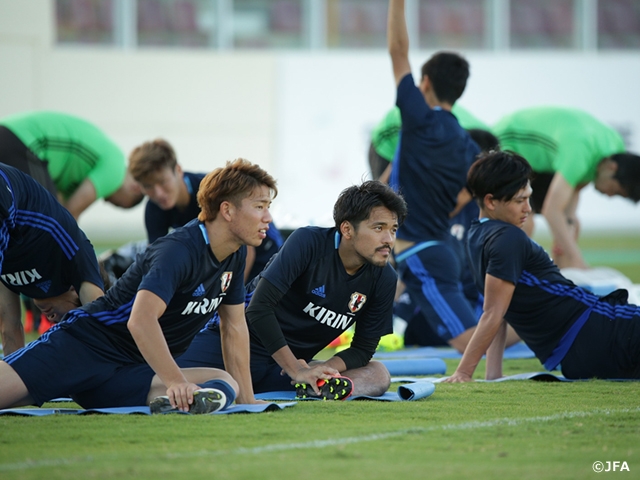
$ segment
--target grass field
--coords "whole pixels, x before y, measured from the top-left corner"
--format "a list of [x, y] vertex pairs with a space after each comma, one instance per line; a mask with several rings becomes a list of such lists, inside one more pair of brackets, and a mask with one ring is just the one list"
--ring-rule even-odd
[[[640, 478], [640, 382], [607, 382], [543, 383], [529, 381], [454, 385], [438, 384], [433, 396], [416, 402], [302, 402], [277, 413], [200, 416], [121, 416], [111, 415], [26, 417], [0, 416], [0, 479], [65, 479], [78, 478], [115, 479], [201, 478], [224, 479], [352, 478], [357, 479], [462, 479], [466, 478], [571, 479], [597, 478], [614, 472], [594, 473], [593, 464], [602, 461], [604, 469], [617, 467], [616, 475], [626, 478]], [[640, 283], [640, 238], [631, 236], [609, 237], [590, 236], [581, 242], [586, 258], [593, 265], [609, 265], [622, 271], [636, 283]], [[537, 359], [505, 360], [505, 374], [543, 370]], [[458, 360], [446, 360], [448, 373], [453, 373]], [[483, 362], [476, 373], [476, 379], [484, 376]]]

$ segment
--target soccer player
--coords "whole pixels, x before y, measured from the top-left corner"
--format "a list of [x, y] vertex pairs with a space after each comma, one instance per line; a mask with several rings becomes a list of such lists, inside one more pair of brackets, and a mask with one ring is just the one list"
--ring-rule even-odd
[[[273, 195], [277, 193], [274, 179], [267, 172], [243, 159], [238, 159], [213, 171], [203, 179], [198, 195], [201, 211], [198, 218], [153, 243], [104, 296], [89, 304], [68, 313], [64, 320], [36, 341], [6, 357], [0, 364], [0, 408], [41, 403], [56, 397], [69, 395], [84, 408], [145, 405], [158, 396], [167, 397], [155, 403], [163, 412], [165, 408], [189, 410], [201, 383], [218, 380], [213, 392], [218, 408], [236, 395], [241, 403], [254, 403], [249, 367], [249, 338], [244, 312], [245, 289], [243, 283], [245, 244], [260, 245], [271, 220], [269, 209]], [[220, 316], [221, 343], [229, 373], [211, 369], [180, 369], [173, 358], [184, 352], [195, 335], [217, 309]]]
[[[368, 157], [372, 178], [387, 182], [388, 174], [386, 171], [393, 160], [398, 144], [402, 122], [400, 112], [398, 107], [393, 107], [374, 128], [371, 133], [371, 139]], [[451, 111], [458, 120], [461, 126], [466, 129], [472, 129], [483, 130], [489, 133], [489, 127], [484, 123], [458, 104], [454, 104]]]
[[[129, 169], [133, 177], [141, 186], [142, 190], [149, 198], [145, 208], [145, 223], [149, 244], [165, 235], [172, 229], [182, 226], [198, 216], [200, 210], [197, 201], [198, 188], [205, 174], [185, 172], [178, 162], [175, 151], [170, 143], [163, 139], [155, 139], [136, 147], [129, 156]], [[247, 258], [245, 272], [245, 283], [259, 273], [282, 244], [282, 238], [272, 222], [264, 240], [259, 247], [247, 246]], [[129, 260], [133, 264], [133, 255]]]
[[204, 177], [205, 173], [198, 173], [184, 172], [177, 159], [174, 149], [166, 140], [157, 139], [142, 144], [134, 149], [129, 156], [129, 169], [133, 177], [141, 186], [143, 192], [147, 195], [149, 200], [145, 207], [145, 223], [149, 244], [167, 234], [171, 229], [182, 226], [198, 216], [200, 209], [197, 202], [197, 194], [200, 183]]
[[395, 250], [398, 273], [412, 299], [417, 303], [435, 331], [453, 347], [460, 351], [464, 350], [476, 324], [476, 316], [464, 296], [460, 282], [463, 266], [455, 251], [457, 240], [450, 235], [450, 215], [457, 203], [457, 197], [465, 185], [467, 170], [480, 150], [450, 111], [452, 106], [464, 91], [469, 73], [468, 62], [456, 53], [438, 52], [422, 66], [422, 77], [418, 88], [414, 83], [408, 58], [409, 45], [405, 19], [404, 0], [391, 0], [389, 5], [388, 28], [388, 44], [397, 90], [397, 102], [402, 118], [402, 129], [397, 158], [392, 165], [390, 185], [403, 193], [411, 214], [399, 230]]
[[640, 307], [627, 304], [627, 290], [618, 290], [604, 297], [599, 297], [577, 286], [563, 276], [544, 250], [522, 230], [532, 212], [530, 204], [532, 168], [524, 158], [511, 152], [492, 152], [476, 162], [470, 169], [468, 184], [480, 206], [480, 219], [473, 224], [469, 232], [468, 247], [476, 283], [484, 293], [484, 312], [457, 369], [447, 382], [470, 382], [480, 359], [487, 352], [486, 379], [501, 378], [506, 326], [510, 324], [548, 370], [552, 370], [560, 365], [564, 376], [571, 379], [598, 378], [640, 378]]
[[93, 247], [68, 211], [61, 206], [52, 195], [29, 176], [10, 166], [0, 164], [0, 330], [5, 356], [25, 346], [24, 333], [21, 318], [20, 294], [32, 298], [35, 304], [51, 322], [58, 322], [67, 311], [94, 300], [103, 294], [104, 287]]
[[59, 199], [76, 220], [97, 199], [102, 198], [118, 207], [130, 208], [138, 204], [143, 197], [137, 184], [127, 172], [125, 158], [120, 148], [97, 127], [83, 119], [59, 112], [39, 111], [13, 115], [0, 119], [0, 162], [10, 165], [31, 176]]
[[[535, 173], [532, 183], [533, 193], [531, 201], [534, 212], [543, 214], [552, 233], [554, 244], [552, 252], [555, 263], [561, 268], [570, 267], [587, 268], [578, 245], [580, 226], [576, 213], [581, 189], [592, 181], [597, 191], [610, 196], [619, 195], [638, 203], [640, 199], [640, 156], [625, 153], [625, 146], [621, 135], [589, 114], [579, 110], [561, 107], [535, 107], [517, 111], [501, 119], [494, 128], [494, 133], [499, 137], [503, 150], [513, 151], [525, 157]], [[531, 236], [534, 227], [533, 215], [529, 215], [525, 230]]]
[[[357, 395], [380, 395], [387, 391], [390, 383], [389, 374], [384, 365], [371, 359], [382, 336], [392, 332], [392, 311], [397, 275], [388, 263], [395, 240], [396, 230], [407, 214], [405, 201], [384, 183], [371, 181], [344, 189], [334, 207], [335, 228], [306, 227], [295, 230], [259, 277], [254, 278], [247, 290], [249, 302], [246, 313], [251, 335], [251, 364], [253, 387], [256, 392], [291, 390], [299, 383], [300, 395], [320, 396], [331, 399], [343, 399], [352, 392]], [[194, 340], [186, 354], [177, 360], [182, 367], [208, 366], [223, 368], [228, 365], [220, 350], [221, 334], [215, 318]], [[314, 356], [354, 323], [355, 333], [350, 347], [323, 362], [312, 362]], [[330, 379], [339, 374], [352, 380], [345, 386], [342, 379]], [[317, 380], [329, 380], [319, 390]]]

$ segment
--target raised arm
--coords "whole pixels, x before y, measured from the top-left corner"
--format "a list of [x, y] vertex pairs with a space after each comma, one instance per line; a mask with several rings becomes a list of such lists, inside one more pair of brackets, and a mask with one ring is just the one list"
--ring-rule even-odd
[[[470, 341], [465, 350], [461, 361], [453, 375], [445, 381], [449, 383], [459, 383], [472, 381], [472, 377], [479, 362], [503, 327], [505, 314], [511, 301], [515, 288], [513, 283], [500, 279], [486, 273], [484, 296], [484, 311]], [[495, 364], [493, 359], [490, 366], [495, 371]], [[504, 350], [504, 339], [501, 346]], [[491, 352], [495, 355], [496, 351]]]
[[404, 0], [390, 0], [389, 4], [387, 37], [388, 49], [391, 57], [393, 72], [396, 84], [397, 86], [405, 75], [411, 72], [408, 56], [409, 46], [409, 40], [406, 23], [405, 14], [405, 4]]

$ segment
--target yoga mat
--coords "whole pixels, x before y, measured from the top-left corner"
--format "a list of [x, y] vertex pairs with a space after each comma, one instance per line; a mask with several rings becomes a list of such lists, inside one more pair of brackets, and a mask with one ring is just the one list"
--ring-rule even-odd
[[386, 367], [391, 375], [425, 375], [442, 374], [446, 373], [446, 364], [441, 358], [414, 358], [412, 359], [386, 359], [381, 361]]
[[[98, 414], [136, 414], [151, 415], [148, 405], [139, 407], [120, 407], [89, 409], [68, 409], [64, 408], [58, 409], [28, 408], [20, 408], [0, 410], [0, 415], [42, 416], [56, 414], [70, 414], [75, 415]], [[245, 413], [258, 413], [276, 411], [295, 405], [296, 402], [285, 403], [251, 404], [246, 404], [234, 405], [224, 410], [213, 412], [212, 415], [222, 414]], [[171, 413], [191, 415], [189, 412], [173, 412]]]
[[[389, 359], [412, 358], [462, 358], [462, 354], [450, 347], [417, 347], [415, 348], [407, 348], [390, 352], [377, 352], [373, 357], [378, 360]], [[503, 358], [508, 359], [514, 359], [535, 358], [535, 355], [527, 345], [522, 342], [519, 342], [507, 348], [506, 347]]]
[[[386, 392], [380, 396], [375, 396], [361, 395], [348, 397], [345, 401], [360, 400], [387, 401], [414, 401], [429, 397], [435, 392], [435, 386], [432, 382], [413, 379], [414, 381], [409, 385], [400, 386], [396, 392]], [[255, 395], [256, 399], [269, 400], [304, 400], [296, 399], [296, 391], [275, 391], [260, 393]], [[322, 399], [314, 398], [307, 398], [306, 400], [312, 400], [316, 401]]]

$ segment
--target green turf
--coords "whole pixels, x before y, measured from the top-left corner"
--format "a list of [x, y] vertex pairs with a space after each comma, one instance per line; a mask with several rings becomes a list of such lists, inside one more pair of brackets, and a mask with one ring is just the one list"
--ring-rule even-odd
[[[488, 384], [478, 383], [459, 385], [438, 384], [433, 396], [416, 402], [299, 402], [296, 406], [276, 413], [202, 416], [84, 416], [14, 417], [0, 416], [0, 479], [147, 479], [170, 478], [256, 479], [323, 478], [384, 479], [542, 479], [582, 479], [608, 475], [626, 478], [640, 478], [640, 382], [625, 383], [597, 381], [552, 384], [527, 381]], [[580, 240], [586, 260], [593, 265], [610, 265], [624, 273], [636, 283], [640, 283], [640, 237], [628, 236], [609, 237], [589, 235]], [[544, 370], [537, 360], [505, 360], [505, 374]], [[592, 466], [596, 462], [627, 462], [630, 472], [594, 473]], [[446, 359], [447, 372], [452, 374], [459, 360]], [[485, 362], [481, 362], [475, 378], [482, 378]], [[546, 239], [536, 239], [547, 248]]]
[[[640, 382], [619, 383], [599, 381], [572, 383], [544, 383], [524, 381], [493, 384], [437, 385], [434, 396], [415, 402], [389, 403], [367, 402], [299, 402], [296, 406], [275, 413], [216, 416], [100, 416], [0, 417], [0, 479], [136, 478], [288, 479], [318, 475], [324, 478], [392, 479], [397, 478], [523, 478], [588, 478], [596, 461], [626, 461], [632, 472], [640, 468], [639, 413]], [[538, 360], [507, 360], [505, 373], [539, 370]], [[450, 371], [458, 361], [448, 360]]]

